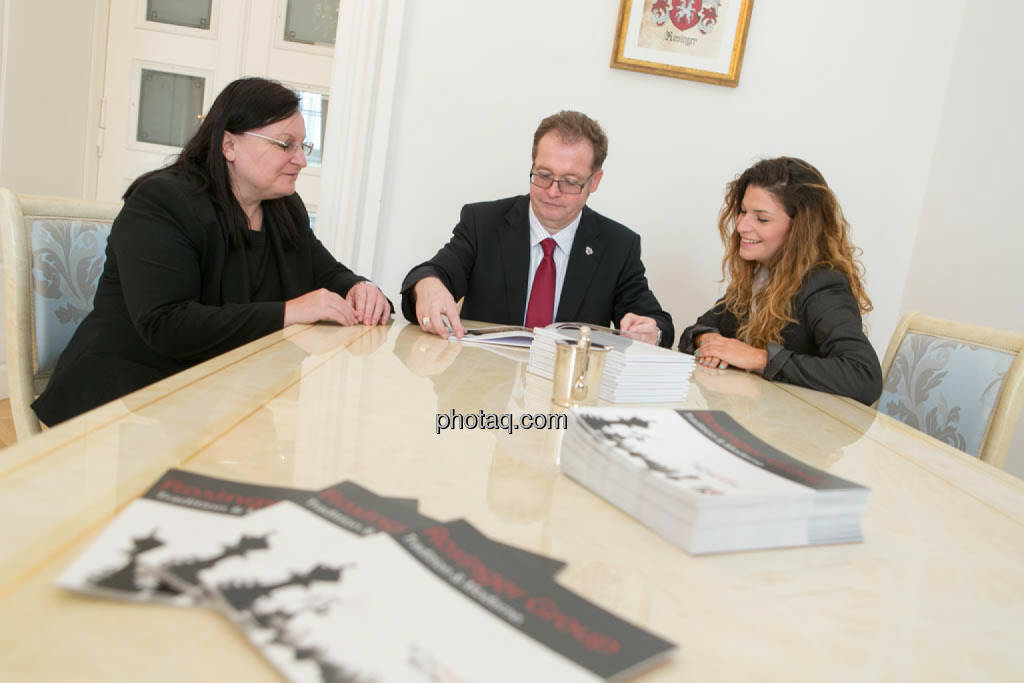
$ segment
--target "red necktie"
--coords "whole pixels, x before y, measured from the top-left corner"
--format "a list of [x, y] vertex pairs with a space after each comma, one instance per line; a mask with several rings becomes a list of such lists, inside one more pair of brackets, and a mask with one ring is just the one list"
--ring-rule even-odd
[[555, 266], [552, 256], [556, 243], [552, 238], [546, 238], [540, 244], [543, 251], [543, 257], [535, 273], [527, 309], [525, 324], [526, 328], [542, 327], [552, 323], [554, 315]]

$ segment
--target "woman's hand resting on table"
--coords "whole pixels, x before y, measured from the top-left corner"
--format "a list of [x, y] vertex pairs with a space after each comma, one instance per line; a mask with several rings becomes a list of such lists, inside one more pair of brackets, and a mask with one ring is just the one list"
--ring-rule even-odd
[[724, 369], [731, 366], [747, 370], [761, 371], [767, 365], [767, 351], [763, 349], [758, 349], [736, 339], [725, 337], [717, 333], [710, 332], [697, 336], [697, 347], [694, 354], [699, 364], [707, 367]]
[[285, 302], [284, 326], [300, 323], [313, 323], [323, 321], [330, 321], [347, 326], [357, 324], [356, 312], [350, 304], [337, 293], [321, 288]]
[[347, 293], [345, 298], [355, 312], [357, 320], [365, 325], [382, 325], [387, 323], [391, 315], [390, 304], [381, 290], [373, 284], [367, 281], [363, 281], [352, 286]]
[[390, 315], [390, 306], [385, 296], [377, 287], [367, 282], [360, 282], [353, 286], [344, 298], [334, 292], [322, 288], [285, 302], [284, 326], [300, 323], [313, 323], [321, 321], [331, 321], [346, 326], [360, 323], [372, 325], [386, 322]]

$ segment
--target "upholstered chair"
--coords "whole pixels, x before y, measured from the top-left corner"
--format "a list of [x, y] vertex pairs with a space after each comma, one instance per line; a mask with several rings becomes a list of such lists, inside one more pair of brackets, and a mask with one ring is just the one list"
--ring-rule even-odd
[[1024, 335], [926, 316], [916, 311], [905, 315], [893, 335], [883, 361], [884, 388], [877, 405], [879, 411], [997, 467], [1003, 466], [1024, 398]]
[[5, 275], [6, 354], [10, 403], [16, 431], [19, 441], [41, 430], [30, 404], [47, 383], [58, 358], [79, 324], [91, 310], [98, 281], [103, 269], [106, 245], [112, 221], [122, 205], [115, 203], [16, 194], [5, 188], [0, 188], [0, 227]]

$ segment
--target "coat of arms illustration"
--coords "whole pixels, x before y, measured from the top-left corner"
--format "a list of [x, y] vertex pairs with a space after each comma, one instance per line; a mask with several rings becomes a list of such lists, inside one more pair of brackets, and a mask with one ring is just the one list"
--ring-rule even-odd
[[655, 0], [651, 8], [652, 15], [655, 23], [659, 27], [670, 21], [679, 31], [685, 31], [696, 26], [701, 33], [707, 35], [713, 30], [718, 20], [718, 13], [722, 0]]

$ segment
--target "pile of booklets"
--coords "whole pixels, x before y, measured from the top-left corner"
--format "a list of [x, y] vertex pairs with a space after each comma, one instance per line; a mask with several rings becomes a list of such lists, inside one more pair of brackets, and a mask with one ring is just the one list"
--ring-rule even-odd
[[[590, 343], [611, 348], [606, 357], [600, 393], [600, 399], [616, 403], [680, 402], [686, 400], [695, 357], [680, 352], [633, 340], [610, 331], [593, 329]], [[562, 340], [578, 340], [580, 323], [556, 323], [550, 326], [534, 329], [534, 341], [530, 349], [529, 371], [549, 379], [553, 377], [557, 341]]]
[[755, 437], [722, 411], [683, 410], [605, 407], [573, 409], [561, 447], [560, 466], [563, 472], [681, 548], [693, 554], [765, 548], [862, 541], [861, 520], [870, 490], [794, 459]]
[[65, 589], [113, 598], [212, 607], [222, 611], [287, 679], [295, 681], [571, 681], [620, 680], [647, 667], [671, 652], [676, 646], [619, 618], [560, 586], [554, 579], [565, 563], [491, 540], [462, 520], [441, 523], [419, 513], [417, 500], [381, 497], [349, 480], [319, 491], [256, 486], [171, 469], [142, 497], [125, 508], [57, 579]]

